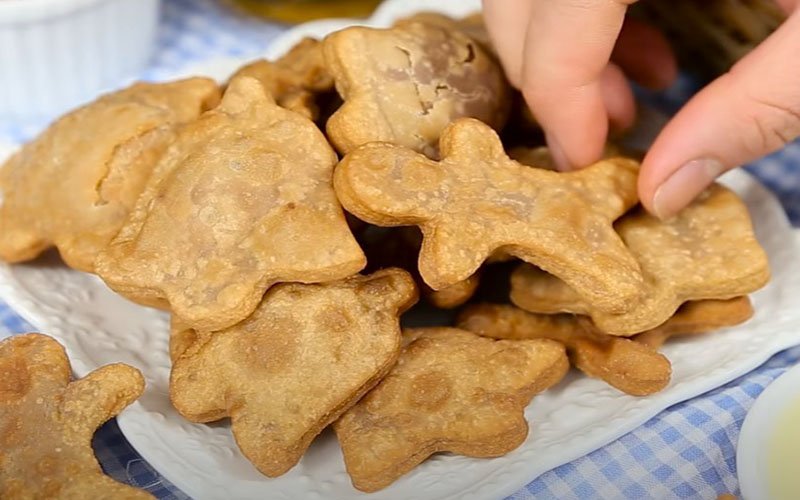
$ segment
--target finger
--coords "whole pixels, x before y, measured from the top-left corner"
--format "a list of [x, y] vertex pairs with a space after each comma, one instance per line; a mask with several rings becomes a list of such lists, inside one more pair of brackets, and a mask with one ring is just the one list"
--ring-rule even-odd
[[[632, 126], [636, 116], [634, 96], [623, 71], [613, 63], [609, 63], [600, 76], [600, 89], [603, 102], [607, 111], [608, 120], [613, 130], [624, 130]], [[575, 167], [563, 155], [562, 150], [550, 150], [553, 161], [560, 170], [571, 170]]]
[[776, 2], [786, 13], [790, 13], [794, 11], [800, 1], [800, 0], [776, 0]]
[[626, 129], [633, 125], [635, 118], [635, 103], [633, 93], [628, 83], [625, 73], [617, 65], [610, 63], [604, 70], [601, 76], [601, 92], [602, 96], [611, 126], [615, 129], [620, 130]]
[[677, 76], [677, 61], [666, 39], [658, 30], [646, 24], [627, 17], [610, 58], [623, 69], [625, 74], [643, 86], [655, 90], [661, 90], [672, 84]]
[[508, 79], [515, 87], [519, 88], [521, 77], [525, 33], [527, 29], [530, 16], [531, 0], [483, 0], [483, 10], [484, 20], [488, 33], [502, 63]]
[[531, 0], [530, 18], [525, 41], [521, 88], [524, 96], [545, 133], [556, 162], [562, 167], [589, 165], [600, 157], [605, 142], [608, 126], [608, 114], [603, 99], [601, 80], [623, 22], [626, 6], [634, 0]]
[[794, 63], [800, 43], [800, 14], [795, 13], [765, 41], [733, 67], [729, 73], [719, 78], [695, 96], [668, 124], [657, 138], [644, 160], [639, 179], [639, 190], [641, 199], [646, 208], [659, 217], [668, 217], [684, 207], [718, 176], [725, 171], [779, 149], [800, 135], [800, 65]]

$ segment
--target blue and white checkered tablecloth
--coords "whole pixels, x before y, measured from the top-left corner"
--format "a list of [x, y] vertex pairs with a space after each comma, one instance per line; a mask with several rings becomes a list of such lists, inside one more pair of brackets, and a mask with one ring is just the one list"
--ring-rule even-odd
[[[584, 457], [545, 473], [510, 497], [514, 499], [632, 499], [677, 499], [710, 500], [725, 492], [739, 494], [735, 458], [736, 443], [743, 419], [756, 398], [767, 385], [793, 364], [800, 362], [800, 346], [778, 354], [756, 370], [714, 391], [667, 409], [644, 425], [614, 442]], [[215, 57], [256, 55], [264, 51], [270, 40], [284, 28], [237, 15], [221, 3], [210, 0], [166, 0], [158, 41], [159, 49], [145, 77], [157, 77], [189, 63]], [[105, 471], [117, 480], [147, 489], [161, 499], [182, 500], [190, 498], [163, 478], [132, 449], [113, 420], [99, 430], [93, 442], [97, 456]], [[776, 193], [795, 225], [800, 225], [800, 144], [796, 143], [747, 168]], [[0, 336], [33, 330], [31, 326], [0, 302]], [[6, 123], [0, 125], [0, 140], [19, 141], [33, 136], [43, 124], [25, 126]], [[679, 85], [661, 99], [663, 105], [672, 106], [686, 96], [687, 88]]]

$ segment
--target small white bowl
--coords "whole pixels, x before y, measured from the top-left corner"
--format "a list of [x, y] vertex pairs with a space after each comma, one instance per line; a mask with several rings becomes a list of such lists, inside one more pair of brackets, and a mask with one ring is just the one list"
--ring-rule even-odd
[[744, 420], [738, 442], [736, 460], [742, 498], [746, 500], [769, 500], [768, 466], [769, 462], [769, 445], [778, 420], [788, 408], [800, 395], [800, 365], [797, 365], [787, 371], [770, 384], [757, 399]]
[[135, 75], [145, 68], [153, 52], [161, 0], [0, 0], [0, 119], [11, 120], [48, 119], [94, 97], [97, 93]]

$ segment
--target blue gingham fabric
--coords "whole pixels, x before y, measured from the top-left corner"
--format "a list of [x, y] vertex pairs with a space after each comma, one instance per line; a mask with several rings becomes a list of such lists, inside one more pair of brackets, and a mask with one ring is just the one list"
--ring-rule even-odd
[[[572, 500], [601, 499], [712, 500], [724, 492], [739, 494], [735, 457], [739, 431], [747, 411], [764, 388], [793, 364], [800, 362], [799, 347], [778, 354], [756, 370], [714, 391], [669, 408], [639, 428], [595, 452], [544, 474], [508, 498]], [[238, 15], [222, 3], [211, 0], [165, 0], [157, 53], [144, 78], [157, 78], [186, 64], [214, 57], [256, 55], [264, 51], [272, 38], [285, 28]], [[117, 480], [148, 490], [160, 499], [185, 500], [190, 498], [163, 478], [132, 449], [113, 419], [98, 431], [92, 444], [105, 471]], [[795, 225], [800, 225], [800, 144], [796, 143], [746, 168], [775, 192]], [[0, 302], [0, 337], [32, 330], [31, 326]], [[44, 124], [5, 124], [0, 124], [0, 140], [17, 142], [32, 137]], [[656, 97], [657, 104], [673, 109], [692, 89], [689, 83], [682, 81], [666, 95]], [[270, 494], [265, 484], [265, 499]]]

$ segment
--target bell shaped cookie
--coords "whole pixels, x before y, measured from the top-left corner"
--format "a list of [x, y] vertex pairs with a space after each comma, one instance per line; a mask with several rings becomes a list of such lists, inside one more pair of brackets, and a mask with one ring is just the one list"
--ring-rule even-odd
[[628, 336], [655, 328], [669, 319], [684, 302], [708, 299], [728, 299], [751, 293], [766, 284], [770, 275], [767, 257], [754, 235], [747, 207], [733, 191], [715, 183], [685, 209], [667, 221], [660, 220], [640, 208], [617, 222], [616, 228], [628, 248], [640, 265], [645, 279], [645, 292], [626, 312], [614, 314], [596, 307], [573, 287], [552, 275], [525, 264], [513, 273], [511, 283], [511, 301], [527, 311], [544, 313], [565, 312], [589, 315], [600, 330], [608, 334]]
[[134, 301], [147, 305], [168, 308], [190, 327], [200, 330], [219, 330], [248, 318], [270, 286], [281, 281], [318, 282], [344, 278], [362, 269], [366, 259], [350, 231], [333, 190], [332, 174], [337, 158], [320, 131], [305, 117], [277, 106], [256, 79], [241, 77], [230, 83], [220, 105], [181, 130], [179, 136], [157, 167], [125, 226], [97, 260], [96, 271], [111, 288]]

